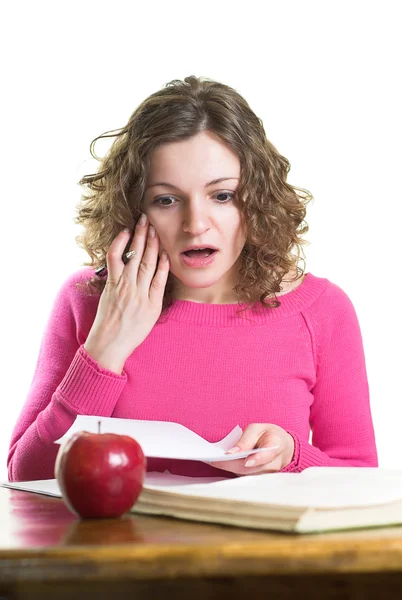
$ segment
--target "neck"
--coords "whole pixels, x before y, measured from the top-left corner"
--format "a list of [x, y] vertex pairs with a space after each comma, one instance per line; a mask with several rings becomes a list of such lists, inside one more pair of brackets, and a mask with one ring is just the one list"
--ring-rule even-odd
[[191, 288], [183, 286], [182, 282], [175, 278], [174, 281], [172, 295], [173, 299], [178, 300], [185, 300], [198, 303], [211, 304], [237, 304], [239, 300], [237, 293], [229, 286], [225, 286], [224, 290], [222, 287], [218, 290], [216, 285], [203, 288]]

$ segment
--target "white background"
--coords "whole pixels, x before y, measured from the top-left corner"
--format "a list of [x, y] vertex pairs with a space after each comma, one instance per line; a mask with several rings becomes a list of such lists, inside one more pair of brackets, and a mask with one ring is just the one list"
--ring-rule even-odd
[[6, 458], [11, 431], [24, 402], [32, 377], [42, 334], [55, 295], [64, 279], [87, 259], [76, 246], [75, 206], [80, 197], [79, 178], [95, 168], [88, 149], [92, 139], [105, 131], [122, 127], [139, 103], [170, 80], [192, 74], [216, 79], [237, 89], [263, 121], [268, 138], [291, 161], [290, 183], [310, 190], [315, 198], [308, 211], [310, 246], [306, 247], [307, 271], [334, 281], [348, 293], [357, 310], [364, 340], [380, 466], [402, 468], [399, 434], [402, 420], [401, 363], [400, 259], [401, 203], [401, 43], [398, 1], [248, 1], [244, 3], [222, 0], [195, 2], [107, 2], [82, 0], [79, 4], [37, 1], [9, 3], [2, 11], [1, 179], [2, 251], [2, 331], [0, 449], [0, 480], [7, 479]]

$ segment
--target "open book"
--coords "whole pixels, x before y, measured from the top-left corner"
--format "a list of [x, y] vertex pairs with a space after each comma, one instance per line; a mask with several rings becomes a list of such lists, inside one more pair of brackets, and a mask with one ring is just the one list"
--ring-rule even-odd
[[[240, 477], [232, 479], [214, 478], [193, 478], [173, 475], [169, 473], [147, 473], [143, 489], [131, 512], [163, 515], [198, 521], [212, 522], [250, 528], [302, 533], [402, 524], [402, 470], [392, 470], [377, 468], [343, 467], [311, 467], [300, 473], [278, 473]], [[1, 486], [56, 496], [62, 496], [56, 480], [42, 480], [29, 482], [0, 483]]]

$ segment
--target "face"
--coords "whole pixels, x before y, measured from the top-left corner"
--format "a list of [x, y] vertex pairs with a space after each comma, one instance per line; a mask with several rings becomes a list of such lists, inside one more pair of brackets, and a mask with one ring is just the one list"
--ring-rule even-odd
[[[233, 288], [237, 281], [240, 255], [246, 240], [242, 216], [234, 199], [240, 176], [240, 162], [238, 156], [212, 132], [202, 132], [187, 140], [160, 145], [151, 153], [143, 209], [158, 233], [161, 253], [163, 249], [168, 253], [171, 273], [174, 277], [174, 298], [209, 303], [234, 303], [238, 300]], [[182, 253], [190, 245], [217, 248], [211, 263], [203, 266], [191, 266], [184, 261]]]

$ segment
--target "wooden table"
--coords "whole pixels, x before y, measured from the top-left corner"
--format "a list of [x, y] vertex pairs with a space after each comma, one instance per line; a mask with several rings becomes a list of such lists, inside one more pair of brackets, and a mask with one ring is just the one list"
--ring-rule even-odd
[[399, 598], [402, 592], [402, 527], [308, 535], [280, 534], [163, 518], [131, 515], [118, 519], [80, 521], [70, 513], [63, 500], [0, 487], [0, 599], [84, 600], [156, 599], [199, 600], [232, 599], [253, 600], [258, 597], [267, 600], [305, 598], [310, 600], [337, 599]]

